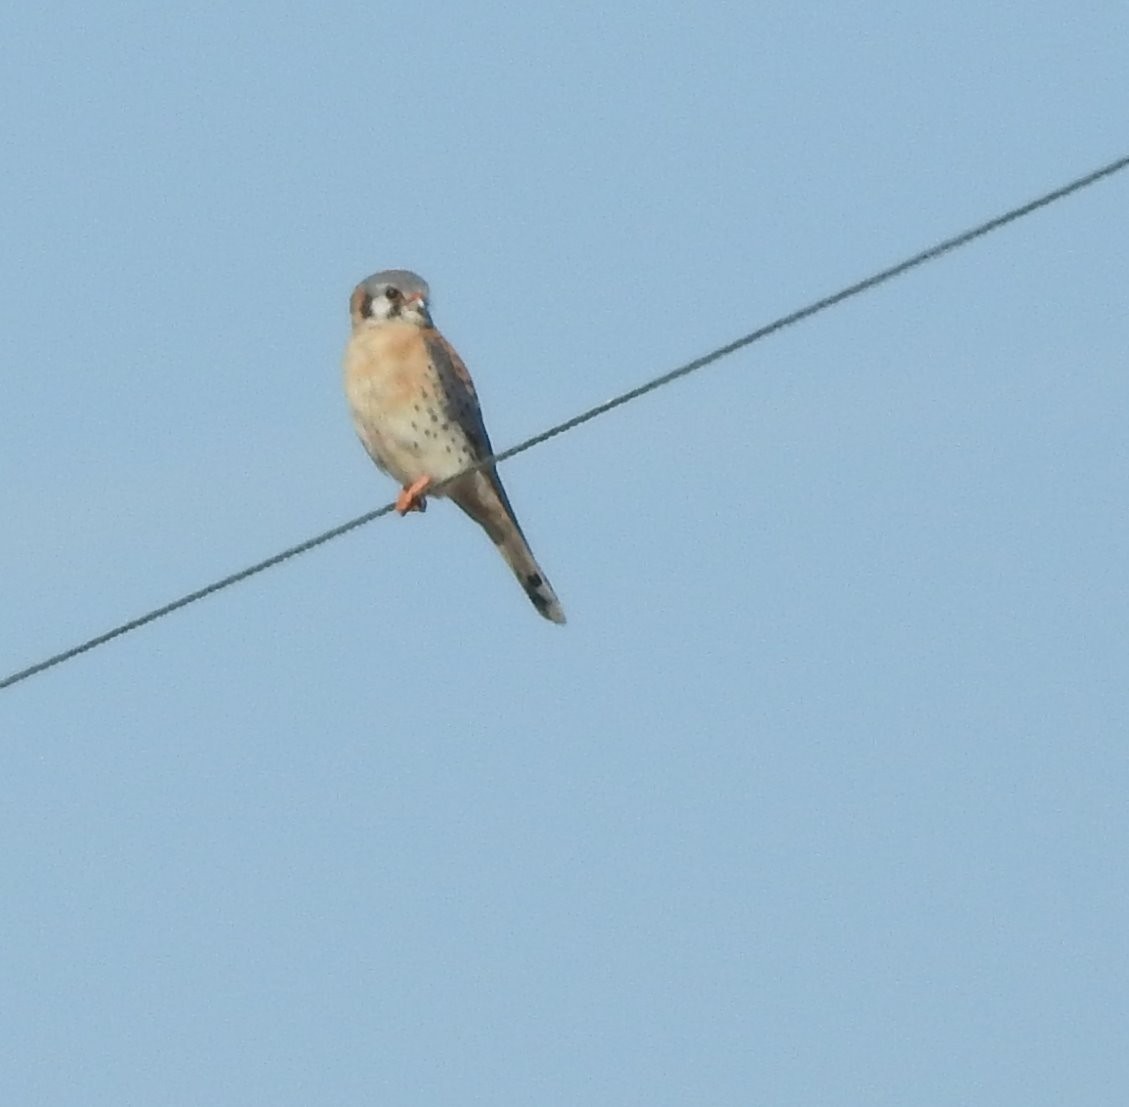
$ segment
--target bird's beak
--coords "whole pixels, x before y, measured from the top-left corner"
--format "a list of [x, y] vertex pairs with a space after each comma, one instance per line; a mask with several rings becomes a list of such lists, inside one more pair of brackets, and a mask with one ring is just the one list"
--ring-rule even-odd
[[424, 298], [422, 293], [418, 292], [414, 292], [405, 297], [405, 304], [408, 305], [421, 304]]

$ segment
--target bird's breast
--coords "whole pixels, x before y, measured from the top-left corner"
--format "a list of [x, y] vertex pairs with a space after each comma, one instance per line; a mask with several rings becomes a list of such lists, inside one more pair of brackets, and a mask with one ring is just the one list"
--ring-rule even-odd
[[389, 324], [356, 332], [350, 341], [345, 354], [345, 385], [356, 428], [370, 455], [381, 467], [406, 484], [424, 474], [438, 481], [457, 472], [472, 460], [465, 437], [448, 415], [442, 387], [419, 329], [410, 325]]
[[374, 419], [393, 417], [417, 402], [421, 392], [429, 391], [429, 382], [432, 372], [424, 343], [417, 327], [409, 324], [390, 323], [383, 326], [364, 329], [353, 335], [347, 347], [344, 361], [346, 393], [356, 413]]

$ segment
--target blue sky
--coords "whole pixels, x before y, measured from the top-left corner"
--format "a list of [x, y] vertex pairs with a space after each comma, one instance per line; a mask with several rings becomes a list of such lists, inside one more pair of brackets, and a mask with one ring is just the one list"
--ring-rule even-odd
[[[372, 525], [0, 695], [0, 1102], [26, 1104], [1121, 1104], [1129, 1077], [1128, 664], [1126, 176], [1120, 176], [507, 463], [503, 475], [527, 534], [570, 615], [563, 630], [538, 619], [485, 538], [449, 505]], [[65, 1], [0, 16], [0, 214], [4, 371], [0, 669], [7, 673], [392, 498], [354, 438], [339, 385], [350, 287], [374, 269], [407, 265], [431, 281], [436, 319], [467, 360], [500, 448], [1124, 152], [1129, 15], [1123, 3], [583, 5], [81, 5]]]

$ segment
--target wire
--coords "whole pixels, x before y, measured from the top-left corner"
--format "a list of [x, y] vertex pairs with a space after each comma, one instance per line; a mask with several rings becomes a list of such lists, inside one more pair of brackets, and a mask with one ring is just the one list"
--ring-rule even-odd
[[[491, 464], [500, 463], [707, 366], [743, 348], [918, 267], [1129, 167], [1129, 154], [959, 234], [945, 240], [883, 270], [783, 316], [731, 342], [568, 419], [490, 457], [484, 458], [454, 477], [434, 486], [436, 492], [460, 477]], [[307, 552], [391, 512], [395, 504], [389, 503], [216, 581], [14, 673], [0, 680], [0, 691], [61, 664], [286, 561]]]

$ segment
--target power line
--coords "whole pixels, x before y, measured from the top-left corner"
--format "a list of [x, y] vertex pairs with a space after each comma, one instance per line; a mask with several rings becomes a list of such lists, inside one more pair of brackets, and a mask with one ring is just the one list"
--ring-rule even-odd
[[[929, 248], [857, 282], [779, 318], [731, 342], [549, 428], [471, 466], [458, 475], [435, 486], [436, 492], [465, 474], [515, 456], [677, 380], [758, 341], [903, 274], [1129, 167], [1129, 154]], [[216, 581], [6, 677], [0, 680], [1, 690], [69, 660], [330, 541], [391, 512], [395, 504], [389, 503]]]

